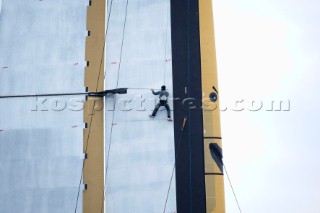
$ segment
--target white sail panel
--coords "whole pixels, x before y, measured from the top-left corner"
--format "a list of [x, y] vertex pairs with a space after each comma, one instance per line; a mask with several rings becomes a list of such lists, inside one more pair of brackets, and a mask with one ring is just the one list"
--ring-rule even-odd
[[[108, 13], [106, 19], [109, 19], [106, 43], [106, 68], [105, 85], [106, 89], [111, 89], [124, 87], [128, 88], [128, 94], [111, 96], [106, 97], [105, 124], [105, 155], [106, 173], [105, 177], [106, 203], [106, 212], [163, 212], [174, 164], [174, 131], [173, 122], [167, 121], [166, 109], [159, 110], [155, 118], [148, 118], [159, 98], [151, 93], [151, 87], [158, 91], [162, 85], [166, 85], [171, 98], [172, 95], [171, 33], [170, 18], [170, 1], [156, 0], [120, 0], [108, 5]], [[172, 212], [176, 211], [175, 177], [173, 177], [172, 185], [168, 197], [166, 212]], [[172, 101], [168, 102], [173, 111]]]
[[[40, 213], [74, 212], [75, 208], [82, 166], [83, 154], [82, 146], [83, 136], [83, 117], [82, 104], [83, 96], [42, 97], [42, 101], [38, 98], [22, 98], [0, 99], [0, 149], [2, 153], [0, 157], [0, 182], [1, 186], [0, 199], [1, 212]], [[85, 47], [87, 2], [75, 0], [36, 1], [32, 0], [3, 0], [2, 5], [2, 10], [0, 18], [0, 95], [25, 95], [33, 94], [83, 92], [84, 51]], [[82, 195], [81, 190], [77, 213], [82, 212]], [[73, 108], [74, 99], [80, 101], [78, 109]]]

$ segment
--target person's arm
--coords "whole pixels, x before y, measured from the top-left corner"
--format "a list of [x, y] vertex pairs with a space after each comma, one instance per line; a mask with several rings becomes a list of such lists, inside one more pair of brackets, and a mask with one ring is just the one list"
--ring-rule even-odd
[[154, 95], [158, 95], [160, 92], [161, 91], [155, 92], [152, 88], [151, 90]]
[[165, 91], [165, 95], [168, 97], [169, 96], [169, 92]]

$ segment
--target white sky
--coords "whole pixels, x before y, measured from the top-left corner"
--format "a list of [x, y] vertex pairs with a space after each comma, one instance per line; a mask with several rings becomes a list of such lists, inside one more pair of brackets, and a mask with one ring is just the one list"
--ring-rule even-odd
[[[320, 24], [319, 1], [311, 0], [302, 1], [292, 0], [214, 0], [214, 9], [218, 66], [220, 97], [222, 104], [230, 108], [235, 101], [243, 99], [244, 111], [236, 112], [229, 109], [222, 113], [222, 133], [224, 149], [224, 160], [237, 195], [243, 213], [320, 213], [320, 143], [320, 103], [318, 97], [320, 74]], [[227, 213], [235, 213], [239, 212], [230, 187], [226, 179], [225, 185]], [[279, 101], [291, 101], [291, 108], [289, 112], [281, 111], [265, 111], [272, 100]], [[245, 107], [253, 100], [261, 100], [264, 104], [260, 111], [254, 112], [249, 111]]]

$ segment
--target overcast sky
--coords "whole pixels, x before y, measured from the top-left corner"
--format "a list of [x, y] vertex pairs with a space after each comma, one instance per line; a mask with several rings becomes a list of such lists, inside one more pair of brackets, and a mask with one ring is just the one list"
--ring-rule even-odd
[[[222, 113], [222, 133], [224, 149], [224, 160], [237, 195], [243, 213], [320, 213], [320, 114], [319, 87], [320, 75], [320, 24], [319, 1], [311, 0], [302, 1], [292, 0], [214, 0], [214, 10], [220, 96], [222, 105], [229, 108]], [[230, 187], [226, 180], [225, 184], [227, 213], [235, 213], [239, 212]], [[278, 102], [282, 100], [284, 104], [283, 109], [287, 109], [286, 104], [290, 101], [290, 111], [267, 111], [270, 107], [271, 101]], [[252, 101], [263, 101], [263, 107], [257, 111], [250, 111], [248, 107]], [[244, 100], [235, 108], [234, 102]], [[241, 109], [244, 106], [244, 111], [235, 111], [231, 109]]]

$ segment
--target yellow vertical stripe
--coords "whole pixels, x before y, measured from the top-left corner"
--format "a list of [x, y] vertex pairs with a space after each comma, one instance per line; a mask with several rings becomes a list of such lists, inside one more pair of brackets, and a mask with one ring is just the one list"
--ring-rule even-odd
[[[214, 28], [213, 21], [212, 4], [212, 0], [199, 0], [200, 35], [201, 63], [202, 86], [203, 98], [203, 115], [204, 137], [221, 137], [220, 122], [219, 99], [219, 95], [217, 102], [213, 103], [209, 98], [210, 93], [215, 92], [213, 88], [214, 87], [218, 90], [217, 68], [215, 47]], [[209, 144], [212, 143], [216, 143], [221, 147], [221, 139], [205, 139], [204, 142], [205, 163], [204, 161], [206, 176], [205, 174], [206, 191], [207, 213], [225, 213], [224, 187], [223, 176], [208, 174], [206, 173], [219, 173], [221, 172], [210, 155]]]
[[[87, 123], [87, 128], [84, 129], [83, 148], [87, 155], [87, 159], [85, 159], [85, 164], [83, 174], [83, 183], [87, 185], [87, 189], [83, 191], [83, 213], [97, 213], [104, 212], [103, 195], [104, 197], [104, 123], [103, 98], [93, 97], [89, 97], [84, 106], [84, 122]], [[85, 68], [85, 72], [84, 83], [89, 92], [102, 91], [104, 88], [104, 51], [103, 51], [105, 39], [105, 0], [93, 0], [91, 4], [87, 9], [87, 30], [90, 31], [90, 35], [86, 39], [85, 60], [89, 62], [89, 66]]]

